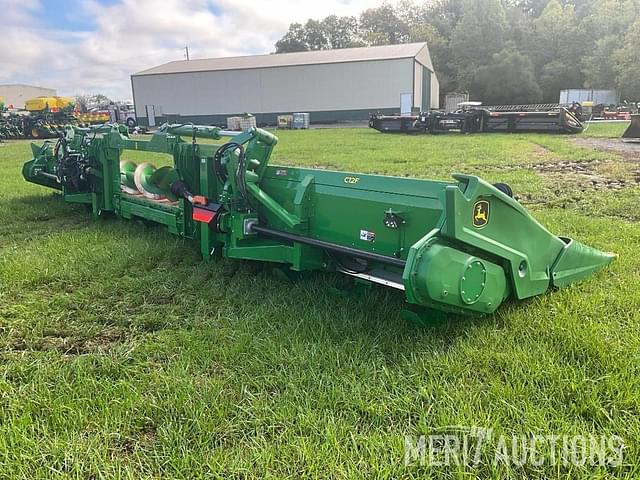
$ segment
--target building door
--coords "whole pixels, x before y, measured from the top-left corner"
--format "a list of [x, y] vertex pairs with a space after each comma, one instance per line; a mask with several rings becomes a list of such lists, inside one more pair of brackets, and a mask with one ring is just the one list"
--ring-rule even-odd
[[431, 102], [431, 74], [430, 70], [423, 66], [422, 69], [422, 97], [421, 108], [424, 113], [430, 110]]
[[410, 93], [402, 93], [400, 96], [400, 109], [401, 115], [411, 115], [412, 111], [413, 101], [413, 95]]
[[156, 126], [156, 121], [155, 106], [153, 105], [146, 105], [145, 107], [146, 111], [146, 115], [148, 120], [148, 127], [152, 127]]

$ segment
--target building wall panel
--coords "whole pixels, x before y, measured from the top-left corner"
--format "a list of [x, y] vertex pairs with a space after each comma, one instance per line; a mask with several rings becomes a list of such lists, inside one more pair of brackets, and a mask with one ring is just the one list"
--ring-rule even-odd
[[413, 59], [384, 60], [241, 70], [132, 76], [132, 83], [137, 116], [145, 117], [145, 105], [155, 105], [166, 114], [178, 114], [186, 116], [219, 115], [229, 115], [249, 112], [257, 114], [279, 112], [308, 111], [330, 111], [399, 108], [400, 94], [413, 91]]
[[414, 88], [413, 92], [414, 94], [413, 98], [414, 104], [414, 108], [419, 110], [421, 108], [422, 100], [422, 65], [418, 62], [414, 60]]
[[44, 96], [48, 97], [52, 96], [56, 96], [56, 90], [54, 89], [35, 86], [16, 84], [10, 85], [0, 85], [0, 97], [4, 97], [4, 103], [8, 106], [12, 105], [16, 108], [24, 108], [26, 100], [32, 99], [40, 96]]
[[436, 74], [432, 72], [431, 79], [431, 101], [430, 101], [432, 109], [440, 109], [440, 91], [439, 82]]

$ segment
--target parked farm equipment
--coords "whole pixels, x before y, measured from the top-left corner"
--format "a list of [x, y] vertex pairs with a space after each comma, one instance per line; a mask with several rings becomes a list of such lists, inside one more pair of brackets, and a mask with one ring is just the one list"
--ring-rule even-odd
[[631, 115], [631, 122], [629, 126], [621, 137], [627, 141], [636, 142], [640, 142], [640, 114]]
[[64, 131], [66, 125], [88, 126], [107, 123], [111, 120], [108, 112], [92, 112], [82, 114], [74, 110], [75, 104], [74, 99], [62, 97], [38, 97], [26, 101], [24, 109], [0, 110], [0, 139], [22, 139], [26, 138], [41, 139], [58, 138]]
[[36, 139], [43, 138], [54, 138], [60, 135], [63, 131], [66, 124], [73, 122], [73, 118], [63, 114], [62, 115], [52, 114], [42, 112], [37, 114], [25, 114], [19, 113], [10, 115], [7, 120], [7, 127], [14, 132], [10, 138], [32, 138]]
[[[285, 272], [303, 272], [317, 270], [340, 272], [366, 285], [377, 284], [404, 292], [407, 301], [414, 308], [406, 314], [416, 320], [428, 318], [433, 312], [492, 313], [508, 298], [525, 299], [582, 279], [610, 262], [613, 257], [569, 238], [552, 235], [513, 198], [506, 184], [491, 185], [472, 175], [455, 175], [452, 182], [412, 179], [269, 165], [269, 158], [278, 140], [272, 133], [255, 128], [242, 132], [224, 131], [215, 127], [187, 125], [163, 125], [149, 141], [130, 139], [124, 125], [108, 125], [89, 129], [68, 126], [59, 141], [32, 145], [33, 159], [25, 163], [22, 174], [27, 181], [60, 190], [66, 202], [86, 204], [97, 217], [110, 212], [124, 219], [140, 218], [166, 226], [171, 233], [196, 241], [204, 258], [224, 257], [280, 264]], [[147, 162], [136, 164], [125, 158], [128, 151], [169, 153], [173, 156], [173, 165], [157, 168]]]
[[34, 138], [54, 138], [63, 133], [65, 125], [76, 122], [73, 115], [73, 100], [62, 97], [39, 97], [26, 101], [24, 110], [10, 110], [3, 112], [0, 118], [0, 136], [7, 139]]
[[433, 111], [408, 116], [374, 114], [370, 117], [369, 126], [379, 131], [385, 132], [424, 133], [446, 133], [452, 131], [463, 133], [506, 132], [535, 132], [568, 133], [573, 134], [582, 132], [585, 128], [576, 115], [565, 107], [547, 111], [494, 111], [474, 105], [470, 105], [455, 112], [449, 113]]

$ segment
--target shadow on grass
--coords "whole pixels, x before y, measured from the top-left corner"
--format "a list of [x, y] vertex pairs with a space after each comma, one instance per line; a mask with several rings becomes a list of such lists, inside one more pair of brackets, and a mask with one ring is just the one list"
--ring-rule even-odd
[[[75, 205], [64, 202], [60, 194], [54, 194], [45, 196], [33, 195], [11, 198], [2, 203], [0, 207], [0, 215], [4, 216], [0, 227], [0, 232], [6, 232], [6, 237], [0, 240], [0, 244], [5, 243], [1, 240], [21, 241], [27, 238], [34, 238], [47, 233], [63, 232], [72, 226], [85, 223], [90, 219], [90, 215], [82, 205]], [[6, 214], [2, 215], [3, 210]]]
[[52, 192], [45, 195], [32, 194], [21, 196], [12, 197], [3, 202], [3, 207], [14, 213], [11, 218], [19, 220], [24, 216], [25, 212], [29, 212], [37, 210], [41, 213], [50, 213], [50, 211], [71, 213], [79, 210], [84, 211], [84, 209], [81, 205], [65, 202], [61, 193], [56, 192]]
[[[366, 345], [382, 354], [391, 361], [411, 352], [429, 350], [435, 355], [448, 351], [460, 338], [472, 335], [475, 330], [494, 326], [498, 321], [495, 315], [462, 315], [450, 314], [423, 325], [417, 325], [402, 318], [401, 312], [408, 307], [403, 292], [375, 286], [367, 293], [339, 292], [345, 278], [340, 274], [316, 272], [294, 281], [286, 281], [271, 273], [269, 265], [257, 274], [259, 281], [270, 284], [274, 290], [280, 290], [278, 297], [288, 296], [294, 300], [278, 309], [268, 309], [264, 316], [252, 316], [253, 320], [241, 325], [252, 337], [265, 338], [284, 349], [293, 339], [320, 349], [352, 345]], [[228, 281], [242, 284], [256, 274], [241, 267], [234, 277]], [[235, 300], [239, 305], [241, 317], [244, 304], [256, 304], [256, 296], [248, 292]]]
[[[150, 274], [140, 271], [140, 295], [144, 302], [131, 310], [131, 321], [120, 325], [135, 333], [152, 334], [166, 330], [187, 330], [193, 333], [207, 329], [207, 322], [198, 320], [187, 299], [193, 296], [197, 300], [212, 298], [211, 312], [218, 308], [226, 318], [224, 326], [256, 338], [268, 338], [271, 343], [284, 347], [295, 337], [296, 341], [324, 347], [359, 343], [381, 351], [386, 357], [394, 358], [406, 353], [427, 348], [435, 354], [445, 352], [461, 337], [473, 335], [475, 330], [494, 326], [500, 320], [494, 315], [482, 316], [476, 315], [464, 316], [452, 314], [423, 326], [413, 324], [401, 318], [401, 312], [408, 307], [403, 292], [375, 286], [365, 294], [355, 292], [335, 293], [343, 289], [345, 277], [339, 274], [313, 272], [296, 281], [286, 281], [272, 272], [273, 264], [235, 260], [213, 262], [203, 268], [197, 268], [193, 256], [183, 263], [176, 258], [185, 254], [166, 244], [167, 251], [149, 265]], [[84, 223], [93, 217], [80, 205], [71, 205], [61, 201], [60, 195], [55, 193], [46, 196], [32, 195], [8, 200], [9, 207], [22, 213], [16, 222], [51, 220], [36, 229], [48, 232], [63, 231], [72, 223]], [[175, 291], [149, 294], [143, 284], [156, 281], [160, 271], [166, 271], [166, 275], [188, 278], [208, 272], [199, 284], [178, 284]], [[142, 230], [139, 222], [126, 222], [108, 215], [109, 221], [138, 230], [142, 241], [148, 236], [158, 240], [160, 236], [170, 236], [162, 225], [144, 223]], [[93, 280], [104, 283], [104, 289], [115, 280], [97, 271]], [[116, 282], [106, 291], [117, 297], [122, 286]], [[163, 311], [176, 310], [171, 319], [164, 318]], [[32, 209], [44, 216], [40, 218], [29, 218]], [[224, 288], [221, 295], [211, 290]], [[197, 245], [193, 242], [192, 249], [197, 252]], [[107, 298], [98, 301], [110, 302]]]

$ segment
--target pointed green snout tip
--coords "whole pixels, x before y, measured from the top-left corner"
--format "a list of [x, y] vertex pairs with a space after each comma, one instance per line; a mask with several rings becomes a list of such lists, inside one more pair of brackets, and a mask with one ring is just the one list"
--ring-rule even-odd
[[562, 238], [566, 245], [559, 255], [551, 269], [552, 281], [552, 285], [556, 287], [563, 287], [571, 283], [582, 280], [601, 268], [608, 264], [618, 256], [613, 253], [606, 253], [571, 239]]

